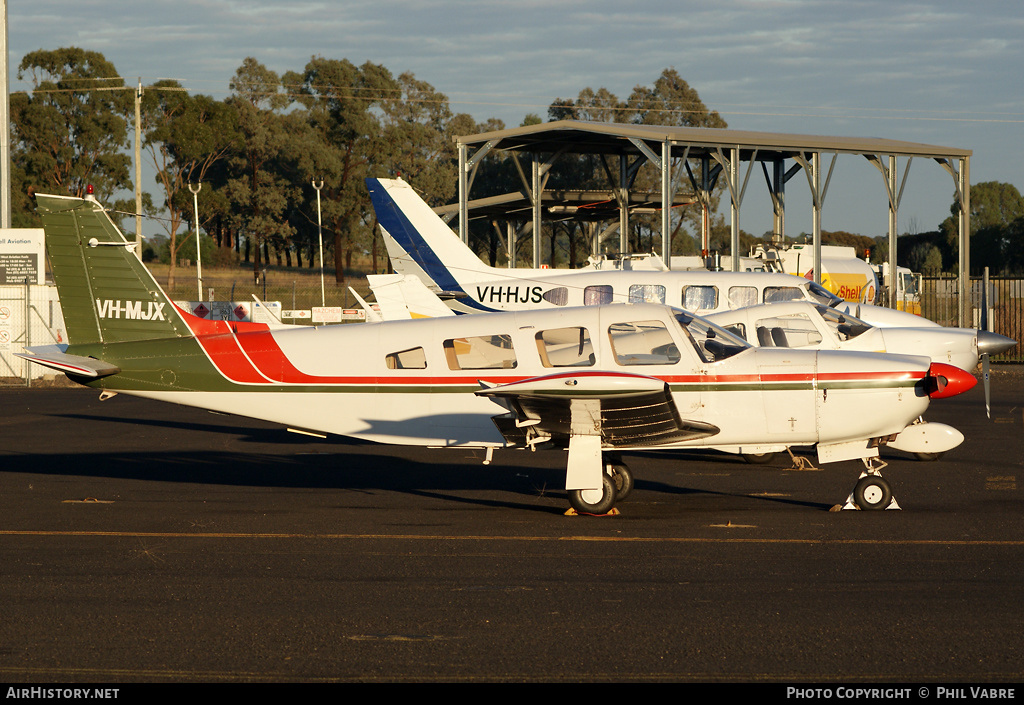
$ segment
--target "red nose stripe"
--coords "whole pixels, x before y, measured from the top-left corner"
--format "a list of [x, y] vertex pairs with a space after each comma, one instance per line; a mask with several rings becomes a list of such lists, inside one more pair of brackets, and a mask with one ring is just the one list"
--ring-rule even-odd
[[934, 378], [932, 389], [929, 394], [930, 398], [935, 399], [951, 397], [967, 391], [974, 387], [977, 383], [977, 379], [971, 373], [951, 365], [943, 363], [933, 362], [929, 369], [929, 377]]

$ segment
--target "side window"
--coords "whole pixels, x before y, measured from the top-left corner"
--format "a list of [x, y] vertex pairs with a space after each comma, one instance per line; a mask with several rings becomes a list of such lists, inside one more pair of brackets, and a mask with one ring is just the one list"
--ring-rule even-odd
[[735, 286], [729, 288], [728, 299], [729, 309], [735, 309], [757, 305], [757, 291], [756, 287], [740, 286]]
[[443, 346], [449, 368], [453, 370], [492, 369], [513, 369], [517, 364], [510, 335], [490, 335], [486, 336], [469, 337], [445, 340]]
[[718, 308], [718, 290], [716, 286], [700, 285], [691, 285], [683, 288], [682, 293], [682, 309], [695, 312], [706, 311], [712, 311]]
[[675, 316], [675, 320], [685, 339], [689, 341], [704, 362], [713, 363], [726, 359], [749, 349], [749, 344], [741, 336], [744, 327], [742, 323], [728, 329], [715, 326], [704, 319], [680, 310]]
[[652, 321], [629, 322], [613, 324], [607, 329], [617, 364], [625, 366], [674, 364], [680, 360], [680, 353], [672, 337], [664, 323], [656, 320]]
[[805, 347], [819, 344], [822, 339], [820, 334], [806, 314], [796, 314], [757, 320], [756, 325], [760, 346], [767, 346], [793, 348]]
[[725, 327], [725, 329], [734, 335], [743, 339], [746, 340], [746, 328], [744, 323], [740, 322]]
[[558, 287], [549, 290], [543, 293], [542, 298], [552, 304], [558, 306], [565, 306], [568, 302], [568, 289], [565, 287]]
[[544, 367], [588, 367], [595, 365], [595, 357], [591, 340], [587, 329], [582, 327], [568, 327], [543, 331], [536, 333], [536, 340], [539, 354]]
[[804, 298], [801, 288], [796, 287], [766, 287], [764, 290], [764, 303], [780, 302], [784, 301], [803, 300]]
[[871, 326], [863, 321], [848, 314], [841, 313], [835, 309], [828, 307], [818, 307], [818, 310], [823, 320], [828, 327], [833, 330], [840, 341], [844, 341], [852, 339], [870, 330]]
[[599, 305], [611, 303], [613, 300], [613, 287], [609, 285], [597, 285], [586, 287], [584, 291], [584, 305]]
[[632, 285], [629, 289], [629, 303], [665, 303], [665, 287], [662, 285]]
[[425, 369], [427, 366], [423, 347], [417, 347], [389, 354], [386, 357], [386, 364], [388, 369]]

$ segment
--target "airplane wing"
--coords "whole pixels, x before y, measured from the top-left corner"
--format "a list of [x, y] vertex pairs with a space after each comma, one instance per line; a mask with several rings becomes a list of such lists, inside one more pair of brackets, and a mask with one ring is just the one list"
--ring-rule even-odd
[[510, 444], [523, 447], [547, 443], [569, 447], [567, 489], [586, 489], [599, 487], [602, 468], [601, 449], [606, 448], [656, 446], [715, 435], [721, 430], [712, 424], [682, 419], [673, 401], [668, 385], [660, 379], [635, 374], [563, 372], [500, 385], [485, 385], [475, 394], [488, 397], [508, 409], [510, 413], [494, 417], [495, 425]]
[[96, 378], [103, 377], [119, 373], [121, 369], [114, 365], [102, 361], [95, 358], [66, 354], [67, 345], [49, 345], [29, 348], [23, 353], [13, 353], [17, 356], [38, 364], [67, 374], [81, 377]]

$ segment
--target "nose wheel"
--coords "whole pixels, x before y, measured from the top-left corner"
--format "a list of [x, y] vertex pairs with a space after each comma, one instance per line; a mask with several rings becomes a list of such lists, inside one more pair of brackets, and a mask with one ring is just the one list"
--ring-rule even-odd
[[901, 509], [893, 496], [891, 486], [881, 475], [879, 471], [888, 464], [876, 458], [865, 458], [861, 460], [867, 469], [861, 474], [850, 496], [841, 508], [845, 510], [849, 509], [856, 510], [874, 511], [894, 509]]

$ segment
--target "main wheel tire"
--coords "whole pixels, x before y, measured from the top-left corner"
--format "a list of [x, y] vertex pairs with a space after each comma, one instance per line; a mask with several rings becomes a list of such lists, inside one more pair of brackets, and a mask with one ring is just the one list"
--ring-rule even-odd
[[919, 453], [914, 453], [916, 458], [921, 461], [935, 461], [942, 457], [943, 453], [941, 452], [930, 453], [924, 452]]
[[854, 502], [861, 510], [884, 510], [892, 502], [892, 492], [888, 482], [879, 476], [868, 475], [858, 480], [854, 490]]
[[613, 507], [617, 498], [615, 484], [610, 476], [602, 472], [602, 488], [598, 490], [569, 490], [568, 497], [570, 504], [577, 513], [582, 514], [603, 515], [609, 513]]
[[755, 454], [740, 454], [746, 463], [751, 464], [766, 464], [771, 462], [775, 458], [775, 453], [759, 453]]
[[606, 474], [610, 476], [615, 486], [616, 494], [616, 501], [626, 499], [634, 488], [634, 479], [629, 467], [620, 462], [612, 462], [605, 465]]

